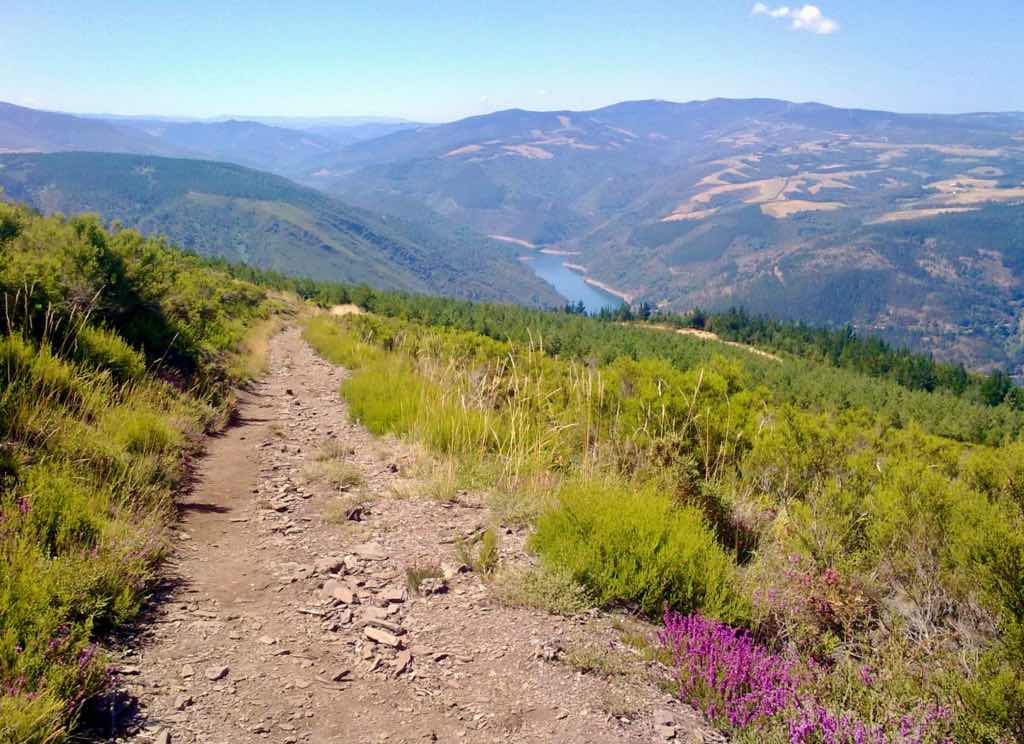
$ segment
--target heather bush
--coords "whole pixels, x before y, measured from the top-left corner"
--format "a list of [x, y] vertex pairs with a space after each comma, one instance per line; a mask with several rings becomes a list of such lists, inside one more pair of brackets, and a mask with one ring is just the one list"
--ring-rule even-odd
[[[666, 610], [659, 642], [672, 653], [674, 674], [681, 699], [699, 709], [725, 730], [739, 731], [752, 741], [787, 741], [793, 744], [934, 744], [951, 741], [952, 713], [947, 706], [920, 702], [910, 711], [891, 711], [880, 705], [867, 716], [856, 710], [836, 706], [829, 696], [828, 670], [795, 654], [776, 654], [756, 642], [750, 634], [697, 614], [686, 616]], [[860, 706], [871, 701], [870, 689], [876, 682], [870, 669], [860, 669]]]

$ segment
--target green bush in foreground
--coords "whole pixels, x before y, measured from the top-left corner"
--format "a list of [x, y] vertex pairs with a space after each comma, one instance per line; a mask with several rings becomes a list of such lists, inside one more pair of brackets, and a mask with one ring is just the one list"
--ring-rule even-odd
[[700, 609], [705, 613], [730, 622], [746, 617], [745, 605], [732, 588], [734, 572], [732, 562], [716, 541], [699, 510], [689, 506], [678, 506], [654, 484], [638, 486], [612, 478], [593, 479], [581, 478], [566, 482], [559, 491], [556, 506], [540, 515], [530, 545], [552, 569], [565, 568], [603, 604], [623, 602], [635, 603], [645, 614], [654, 615], [665, 605], [684, 613]]

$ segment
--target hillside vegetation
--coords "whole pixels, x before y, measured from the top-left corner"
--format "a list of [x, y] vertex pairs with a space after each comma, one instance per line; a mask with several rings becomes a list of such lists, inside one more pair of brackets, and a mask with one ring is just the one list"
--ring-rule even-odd
[[258, 370], [258, 357], [244, 351], [269, 330], [269, 317], [283, 305], [262, 290], [133, 231], [106, 232], [95, 217], [45, 218], [18, 207], [0, 203], [0, 580], [0, 741], [27, 743], [64, 741], [84, 702], [107, 686], [106, 665], [94, 642], [100, 634], [134, 617], [151, 585], [156, 567], [167, 546], [167, 527], [176, 518], [173, 496], [202, 433], [222, 425], [230, 405], [230, 386]]
[[436, 215], [417, 222], [360, 210], [275, 175], [220, 162], [97, 153], [71, 152], [42, 155], [0, 155], [0, 185], [10, 198], [25, 202], [48, 214], [94, 212], [150, 235], [165, 235], [176, 244], [204, 256], [214, 256], [295, 275], [314, 276], [322, 280], [368, 283], [380, 287], [531, 304], [557, 304], [558, 295], [505, 250], [465, 229], [455, 228]]
[[675, 668], [678, 693], [743, 742], [1001, 742], [1024, 736], [1024, 518], [1022, 413], [1004, 405], [992, 407], [946, 392], [912, 391], [896, 383], [792, 358], [779, 362], [710, 342], [568, 315], [363, 292], [356, 299], [374, 314], [316, 318], [305, 335], [326, 358], [355, 370], [341, 389], [354, 415], [374, 432], [398, 434], [423, 443], [441, 458], [434, 494], [445, 499], [468, 487], [488, 491], [498, 521], [529, 524], [542, 576], [568, 578], [599, 604], [628, 606], [667, 623], [658, 643], [648, 650]]

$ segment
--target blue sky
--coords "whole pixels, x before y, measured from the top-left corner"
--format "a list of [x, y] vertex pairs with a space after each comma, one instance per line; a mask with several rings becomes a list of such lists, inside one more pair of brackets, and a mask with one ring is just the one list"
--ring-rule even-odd
[[134, 1], [4, 0], [0, 36], [0, 100], [65, 111], [181, 115], [391, 115], [436, 122], [505, 108], [586, 109], [628, 99], [659, 98], [674, 100], [760, 96], [902, 111], [952, 112], [987, 110], [1024, 110], [1024, 3], [1020, 0], [940, 1], [816, 0], [814, 6], [723, 0], [661, 2], [473, 1], [272, 2], [220, 0]]

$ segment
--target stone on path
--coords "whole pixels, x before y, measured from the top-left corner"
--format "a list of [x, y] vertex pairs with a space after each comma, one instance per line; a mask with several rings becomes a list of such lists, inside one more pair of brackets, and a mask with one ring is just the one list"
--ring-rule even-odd
[[364, 635], [369, 639], [377, 643], [395, 648], [397, 648], [402, 644], [398, 636], [381, 628], [370, 626], [364, 627]]
[[205, 672], [206, 678], [211, 681], [216, 681], [221, 679], [227, 675], [229, 670], [229, 667], [222, 665], [217, 665], [206, 668]]

